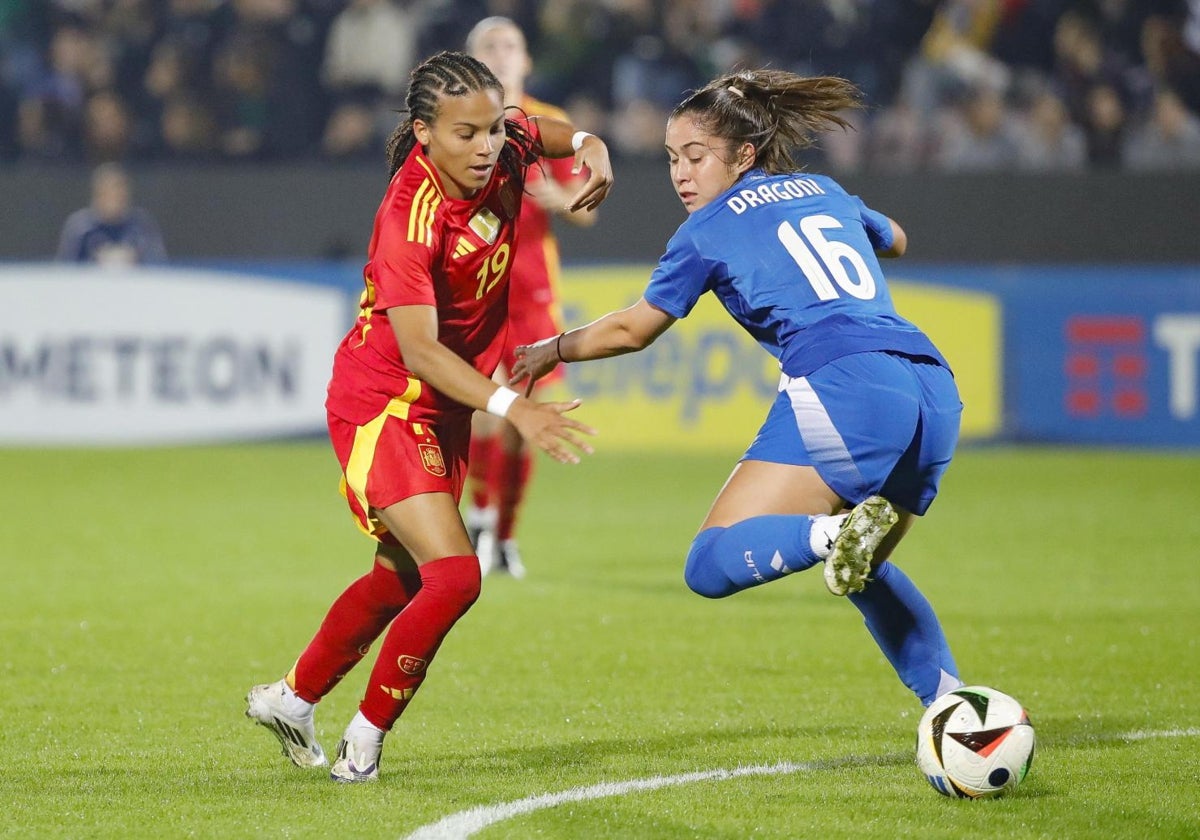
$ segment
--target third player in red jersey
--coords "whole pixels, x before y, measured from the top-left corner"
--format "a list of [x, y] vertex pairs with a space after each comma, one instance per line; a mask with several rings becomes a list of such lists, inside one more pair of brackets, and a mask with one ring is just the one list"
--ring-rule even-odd
[[[581, 228], [593, 225], [597, 215], [589, 210], [567, 211], [567, 198], [585, 180], [568, 159], [545, 159], [529, 169], [525, 197], [518, 222], [521, 243], [514, 256], [510, 282], [509, 331], [495, 379], [504, 383], [514, 363], [514, 348], [559, 331], [558, 290], [560, 267], [558, 244], [551, 224], [555, 216]], [[515, 540], [517, 515], [534, 467], [532, 452], [512, 425], [479, 412], [474, 419], [470, 449], [469, 492], [466, 521], [484, 573], [505, 572], [521, 578], [525, 571]], [[489, 67], [505, 86], [505, 103], [514, 119], [546, 117], [567, 120], [565, 111], [526, 94], [524, 85], [533, 68], [523, 32], [510, 18], [495, 16], [477, 22], [467, 37], [466, 50]], [[539, 385], [560, 379], [557, 371], [540, 381]]]

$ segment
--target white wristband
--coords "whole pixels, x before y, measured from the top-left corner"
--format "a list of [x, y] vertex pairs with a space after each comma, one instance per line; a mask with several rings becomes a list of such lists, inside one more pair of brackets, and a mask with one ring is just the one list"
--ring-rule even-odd
[[588, 132], [580, 130], [575, 132], [572, 137], [571, 143], [574, 150], [578, 152], [586, 139], [589, 137], [593, 137], [594, 135]]
[[501, 386], [492, 394], [488, 401], [486, 409], [488, 413], [502, 418], [506, 416], [511, 406], [519, 396], [517, 392], [507, 387]]

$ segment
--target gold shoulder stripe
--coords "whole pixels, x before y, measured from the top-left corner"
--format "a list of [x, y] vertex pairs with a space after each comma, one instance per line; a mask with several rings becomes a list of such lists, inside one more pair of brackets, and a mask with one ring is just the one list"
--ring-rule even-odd
[[425, 180], [418, 189], [414, 197], [410, 210], [407, 234], [407, 241], [414, 241], [418, 238], [416, 232], [420, 213], [420, 209], [423, 205], [423, 199], [429, 189], [430, 181]]
[[435, 213], [441, 202], [441, 197], [431, 192], [426, 198], [425, 205], [420, 223], [420, 226], [424, 244], [428, 246], [432, 246], [432, 230]]
[[410, 212], [407, 237], [408, 241], [418, 241], [428, 245], [432, 245], [432, 227], [434, 215], [441, 201], [436, 185], [427, 178], [417, 190]]
[[417, 156], [416, 161], [427, 172], [428, 176], [434, 190], [436, 190], [439, 198], [444, 198], [444, 195], [441, 190], [438, 179], [426, 161]]

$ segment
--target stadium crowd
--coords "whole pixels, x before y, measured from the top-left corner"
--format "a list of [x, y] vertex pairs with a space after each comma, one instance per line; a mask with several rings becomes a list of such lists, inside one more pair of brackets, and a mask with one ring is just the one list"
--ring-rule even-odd
[[804, 73], [844, 75], [865, 90], [869, 107], [851, 132], [829, 134], [816, 155], [832, 171], [1145, 170], [1200, 169], [1200, 0], [0, 0], [0, 161], [83, 163], [163, 161], [380, 161], [413, 64], [440, 49], [461, 49], [469, 27], [486, 15], [509, 16], [527, 32], [536, 69], [527, 86], [532, 94], [565, 105], [575, 124], [608, 138], [616, 155], [661, 155], [666, 114], [683, 92], [730, 68], [768, 66]]

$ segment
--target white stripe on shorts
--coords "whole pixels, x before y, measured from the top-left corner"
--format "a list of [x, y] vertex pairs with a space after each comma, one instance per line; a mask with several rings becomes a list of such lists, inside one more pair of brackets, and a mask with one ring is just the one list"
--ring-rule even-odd
[[788, 393], [798, 432], [815, 465], [821, 465], [821, 471], [837, 477], [849, 487], [859, 487], [863, 479], [846, 445], [816, 393], [805, 377], [791, 378], [785, 374], [781, 376], [779, 389]]

